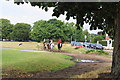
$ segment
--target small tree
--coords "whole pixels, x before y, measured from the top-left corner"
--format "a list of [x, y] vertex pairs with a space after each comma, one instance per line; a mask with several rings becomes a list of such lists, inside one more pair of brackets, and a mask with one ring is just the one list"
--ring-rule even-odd
[[95, 43], [97, 43], [97, 41], [100, 41], [105, 39], [104, 36], [100, 35], [95, 36], [93, 39], [92, 37], [92, 42]]

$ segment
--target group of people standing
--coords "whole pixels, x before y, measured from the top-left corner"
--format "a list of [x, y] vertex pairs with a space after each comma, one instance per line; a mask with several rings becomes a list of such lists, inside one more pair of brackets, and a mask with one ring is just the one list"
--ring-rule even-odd
[[[43, 43], [44, 49], [52, 50], [54, 46], [53, 40], [45, 41], [44, 39]], [[61, 50], [62, 46], [62, 40], [58, 40], [58, 45], [57, 43], [58, 49], [59, 50]]]

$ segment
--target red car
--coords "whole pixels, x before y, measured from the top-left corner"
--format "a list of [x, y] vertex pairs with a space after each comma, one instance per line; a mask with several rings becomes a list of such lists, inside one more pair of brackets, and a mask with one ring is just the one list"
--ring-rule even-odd
[[84, 47], [82, 44], [78, 43], [78, 44], [73, 45], [76, 47]]

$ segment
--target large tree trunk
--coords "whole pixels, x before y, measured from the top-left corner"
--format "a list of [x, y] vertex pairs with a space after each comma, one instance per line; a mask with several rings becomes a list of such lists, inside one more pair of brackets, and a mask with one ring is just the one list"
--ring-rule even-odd
[[113, 52], [113, 56], [112, 69], [111, 73], [115, 76], [116, 74], [116, 77], [120, 77], [120, 3], [119, 1], [118, 5], [117, 9], [118, 7], [117, 12], [116, 24], [115, 31], [115, 36], [114, 43], [115, 43]]

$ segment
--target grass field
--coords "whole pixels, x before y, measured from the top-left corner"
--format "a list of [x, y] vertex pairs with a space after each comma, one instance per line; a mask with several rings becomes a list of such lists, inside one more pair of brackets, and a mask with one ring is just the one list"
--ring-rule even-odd
[[[2, 43], [2, 47], [9, 48], [21, 49], [28, 50], [38, 50], [37, 44], [39, 43], [35, 42], [0, 42]], [[66, 52], [78, 54], [82, 53], [86, 51], [84, 48], [74, 49], [76, 47], [74, 47], [69, 44], [63, 44], [62, 48], [61, 49], [61, 50]], [[40, 47], [39, 50], [43, 50], [43, 45], [44, 44], [40, 43]], [[55, 43], [55, 45], [54, 49], [58, 50], [57, 49], [57, 43]], [[19, 43], [23, 43], [23, 45], [19, 46]]]
[[3, 71], [6, 70], [4, 71], [14, 70], [18, 70], [24, 72], [30, 72], [41, 71], [45, 71], [56, 70], [68, 67], [74, 64], [71, 60], [70, 62], [71, 57], [67, 56], [57, 53], [48, 52], [40, 53], [31, 52], [19, 51], [13, 50], [3, 49], [2, 54], [2, 63]]
[[84, 48], [75, 49], [75, 47], [73, 46], [70, 45], [72, 44], [63, 44], [63, 46], [62, 50], [67, 52], [76, 54], [80, 54], [86, 51]]
[[[86, 51], [84, 48], [75, 49], [75, 47], [73, 46], [70, 45], [72, 44], [63, 44], [62, 48], [60, 49], [63, 51], [74, 54], [80, 54]], [[53, 48], [57, 50], [57, 45]]]
[[[66, 68], [75, 64], [74, 62], [70, 60], [73, 57], [66, 56], [60, 53], [52, 52], [38, 52], [40, 53], [34, 52], [29, 52], [13, 50], [7, 49], [0, 49], [1, 50], [2, 50], [2, 54], [0, 54], [1, 57], [2, 55], [2, 64], [0, 64], [0, 68], [2, 66], [3, 73], [4, 72], [8, 72], [12, 70], [16, 70], [24, 73], [29, 72], [46, 71], [57, 70], [61, 69]], [[0, 42], [2, 43], [2, 47], [9, 48], [17, 49], [30, 50], [38, 50], [37, 44], [39, 43], [35, 42]], [[95, 77], [96, 79], [99, 73], [104, 73], [100, 71], [110, 72], [108, 71], [111, 71], [107, 69], [109, 69], [108, 67], [106, 68], [94, 71], [80, 75], [71, 76], [74, 78], [90, 78]], [[61, 50], [69, 53], [76, 54], [80, 54], [85, 52], [87, 51], [83, 48], [75, 49], [75, 47], [74, 47], [69, 44], [63, 44], [63, 46]], [[43, 50], [43, 45], [44, 44], [40, 43], [40, 47], [39, 50]], [[19, 46], [19, 43], [23, 43], [23, 45]], [[57, 49], [57, 43], [54, 48], [55, 49]]]
[[[21, 49], [28, 50], [38, 50], [38, 45], [37, 47], [38, 43], [36, 42], [0, 42], [2, 43], [2, 47], [9, 48]], [[44, 44], [40, 43], [40, 47], [39, 50], [42, 50], [43, 49], [43, 45]], [[22, 43], [24, 45], [20, 45], [19, 47], [19, 43]]]
[[[12, 69], [19, 70], [25, 72], [31, 72], [43, 70], [56, 70], [68, 67], [74, 64], [70, 59], [71, 57], [63, 55], [58, 53], [52, 52], [37, 53], [31, 52], [19, 51], [4, 49], [2, 51], [3, 54], [2, 57], [3, 62], [2, 60], [3, 71], [4, 70], [8, 71]], [[19, 49], [28, 50], [38, 50], [37, 44], [39, 43], [35, 42], [0, 42], [2, 43], [2, 47], [7, 48]], [[84, 48], [74, 49], [76, 47], [74, 47], [69, 44], [63, 44], [63, 46], [61, 50], [64, 51], [71, 53], [73, 53], [78, 54], [87, 51]], [[44, 44], [40, 43], [40, 47], [39, 50], [43, 50], [43, 45]], [[57, 45], [56, 43], [54, 49], [57, 49]], [[19, 43], [23, 43], [23, 45], [19, 46]]]

